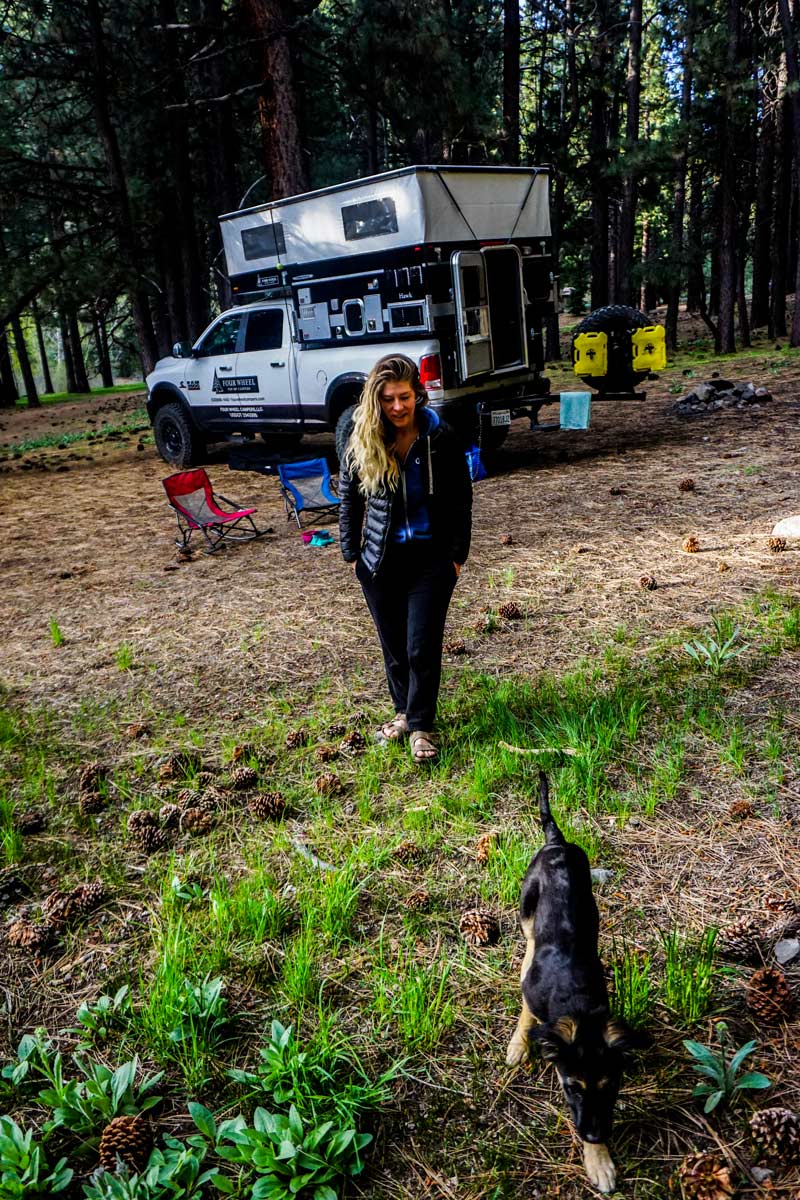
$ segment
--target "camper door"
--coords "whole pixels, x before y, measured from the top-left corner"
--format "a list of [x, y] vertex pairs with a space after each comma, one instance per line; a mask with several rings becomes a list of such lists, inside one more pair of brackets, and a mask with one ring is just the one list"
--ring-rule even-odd
[[452, 260], [457, 321], [459, 362], [462, 383], [480, 374], [519, 370], [528, 366], [524, 295], [522, 277], [522, 259], [518, 248], [513, 245], [488, 246], [480, 251], [461, 251], [453, 253]]

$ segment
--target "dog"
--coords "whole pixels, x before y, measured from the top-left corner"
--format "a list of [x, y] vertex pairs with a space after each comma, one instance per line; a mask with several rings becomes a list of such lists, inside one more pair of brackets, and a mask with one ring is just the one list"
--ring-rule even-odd
[[614, 1108], [623, 1075], [624, 1052], [647, 1044], [647, 1038], [610, 1013], [606, 983], [598, 951], [599, 914], [592, 892], [589, 862], [584, 850], [566, 840], [550, 811], [548, 781], [542, 772], [539, 781], [539, 811], [546, 842], [529, 864], [521, 889], [520, 921], [527, 945], [521, 969], [522, 1011], [506, 1054], [507, 1065], [518, 1065], [527, 1055], [530, 1041], [538, 1042], [543, 1058], [554, 1063], [575, 1128], [583, 1144], [583, 1158], [589, 1181], [602, 1193], [612, 1193], [616, 1185], [616, 1171], [606, 1144], [611, 1132]]

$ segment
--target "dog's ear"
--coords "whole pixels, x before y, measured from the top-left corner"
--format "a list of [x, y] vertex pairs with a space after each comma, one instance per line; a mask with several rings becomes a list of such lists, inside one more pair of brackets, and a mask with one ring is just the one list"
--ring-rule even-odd
[[622, 1052], [637, 1049], [643, 1049], [651, 1044], [652, 1038], [643, 1031], [633, 1029], [621, 1018], [610, 1018], [603, 1030], [603, 1037], [606, 1044], [610, 1049], [617, 1050]]
[[536, 1025], [530, 1032], [530, 1039], [539, 1043], [541, 1055], [547, 1061], [556, 1061], [563, 1056], [565, 1049], [574, 1042], [578, 1030], [577, 1021], [570, 1017], [563, 1016], [550, 1023]]

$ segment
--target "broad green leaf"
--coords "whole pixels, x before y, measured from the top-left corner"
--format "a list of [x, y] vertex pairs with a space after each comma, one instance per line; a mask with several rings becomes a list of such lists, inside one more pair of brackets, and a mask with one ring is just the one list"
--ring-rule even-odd
[[749, 1072], [741, 1077], [737, 1084], [737, 1089], [755, 1089], [755, 1090], [767, 1088], [771, 1086], [771, 1081], [763, 1073], [757, 1072]]
[[718, 1105], [723, 1098], [725, 1092], [719, 1090], [710, 1094], [704, 1107], [704, 1113], [710, 1113]]
[[733, 1056], [730, 1063], [730, 1072], [735, 1075], [747, 1056], [755, 1050], [757, 1042], [753, 1040], [743, 1045]]
[[188, 1106], [191, 1115], [197, 1128], [212, 1141], [216, 1139], [217, 1132], [215, 1120], [211, 1112], [201, 1104], [194, 1102], [190, 1102]]

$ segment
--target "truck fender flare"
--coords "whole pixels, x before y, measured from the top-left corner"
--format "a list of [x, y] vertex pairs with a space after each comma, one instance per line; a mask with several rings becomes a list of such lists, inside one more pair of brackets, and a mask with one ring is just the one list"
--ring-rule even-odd
[[[351, 404], [355, 402], [353, 397], [356, 390], [361, 391], [368, 375], [362, 372], [348, 372], [339, 375], [328, 384], [325, 395], [325, 406], [330, 425], [334, 427], [342, 411]], [[345, 404], [337, 403], [336, 394], [344, 390], [347, 394], [347, 400]]]
[[179, 388], [170, 382], [157, 383], [147, 397], [146, 407], [151, 424], [158, 409], [171, 402], [179, 402], [182, 408], [193, 425], [196, 425], [190, 406], [187, 402], [185, 397]]

